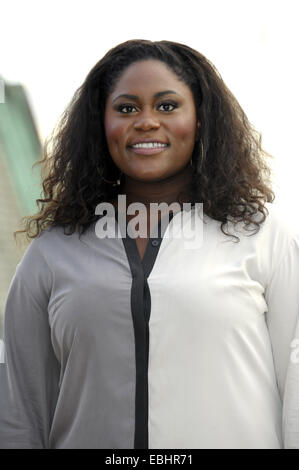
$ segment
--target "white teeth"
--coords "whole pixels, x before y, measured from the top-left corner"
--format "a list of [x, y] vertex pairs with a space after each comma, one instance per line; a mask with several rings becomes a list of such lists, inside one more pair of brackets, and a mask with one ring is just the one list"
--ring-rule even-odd
[[132, 145], [133, 148], [157, 148], [166, 147], [167, 145], [168, 144], [164, 144], [156, 142], [150, 142], [146, 143], [140, 143]]

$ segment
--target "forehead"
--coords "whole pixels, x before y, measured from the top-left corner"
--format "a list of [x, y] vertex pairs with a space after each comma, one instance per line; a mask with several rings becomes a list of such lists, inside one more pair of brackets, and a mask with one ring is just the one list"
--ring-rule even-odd
[[190, 93], [191, 91], [187, 85], [164, 63], [162, 61], [149, 59], [136, 62], [128, 66], [124, 71], [118, 80], [111, 94], [113, 96], [119, 93], [128, 93], [132, 92], [136, 93], [145, 94], [147, 91], [152, 92], [163, 91], [163, 89], [170, 89], [170, 88], [182, 93]]

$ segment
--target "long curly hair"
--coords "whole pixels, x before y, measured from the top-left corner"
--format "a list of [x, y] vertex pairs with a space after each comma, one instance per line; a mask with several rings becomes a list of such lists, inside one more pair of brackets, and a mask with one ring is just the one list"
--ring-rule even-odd
[[[42, 165], [42, 189], [41, 198], [36, 200], [38, 211], [35, 215], [22, 217], [22, 230], [17, 230], [14, 235], [25, 232], [28, 240], [34, 238], [49, 226], [62, 226], [66, 235], [78, 230], [81, 236], [96, 219], [95, 208], [99, 203], [110, 201], [122, 193], [124, 180], [117, 187], [106, 182], [118, 180], [120, 173], [109, 154], [105, 135], [104, 118], [106, 100], [124, 71], [130, 64], [141, 60], [156, 59], [165, 63], [192, 91], [196, 108], [197, 118], [201, 122], [200, 141], [195, 143], [192, 155], [192, 202], [202, 202], [204, 213], [213, 219], [221, 222], [221, 230], [226, 235], [230, 234], [223, 229], [230, 220], [234, 223], [243, 222], [246, 228], [253, 224], [257, 232], [268, 214], [265, 202], [273, 202], [275, 197], [270, 180], [271, 171], [265, 159], [272, 156], [262, 149], [260, 133], [252, 126], [237, 100], [227, 87], [214, 65], [199, 52], [185, 45], [171, 41], [129, 40], [111, 49], [96, 63], [74, 95], [43, 147], [42, 159], [35, 163]], [[259, 211], [263, 216], [258, 222], [255, 216]]]

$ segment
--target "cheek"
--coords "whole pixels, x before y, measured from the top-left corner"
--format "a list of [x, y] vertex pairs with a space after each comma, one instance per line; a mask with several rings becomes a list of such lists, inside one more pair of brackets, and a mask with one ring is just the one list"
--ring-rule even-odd
[[193, 144], [195, 137], [195, 126], [196, 124], [194, 119], [193, 116], [189, 116], [191, 117], [185, 117], [180, 119], [173, 123], [172, 128], [172, 132], [174, 135], [180, 142], [185, 144], [189, 143]]
[[122, 130], [121, 126], [114, 124], [116, 123], [112, 124], [111, 123], [106, 127], [105, 132], [106, 130], [106, 138], [109, 145], [115, 145], [120, 140], [123, 133]]
[[125, 127], [124, 123], [118, 120], [109, 118], [109, 116], [108, 115], [105, 119], [105, 133], [108, 146], [109, 147], [112, 145], [116, 145], [122, 141], [124, 137], [125, 133]]

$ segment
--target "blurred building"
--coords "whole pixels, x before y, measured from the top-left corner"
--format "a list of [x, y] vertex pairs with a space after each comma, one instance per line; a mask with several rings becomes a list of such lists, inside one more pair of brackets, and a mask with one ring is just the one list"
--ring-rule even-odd
[[41, 142], [34, 121], [26, 91], [22, 85], [5, 83], [0, 76], [0, 84], [2, 80], [2, 98], [0, 102], [0, 338], [2, 335], [3, 315], [5, 303], [9, 286], [17, 265], [21, 258], [28, 244], [17, 245], [12, 234], [20, 227], [21, 218], [26, 215], [31, 215], [37, 211], [36, 199], [41, 196], [40, 167], [32, 168], [33, 164], [41, 158]]

